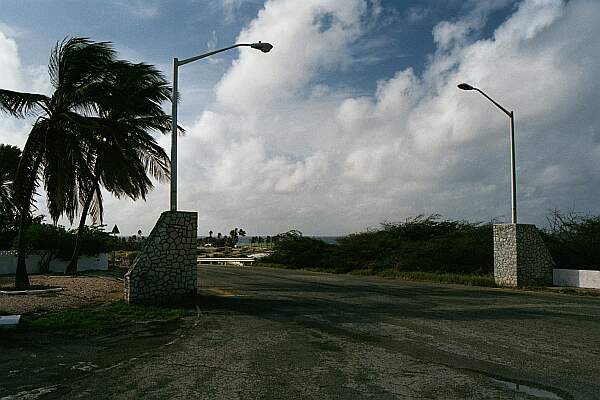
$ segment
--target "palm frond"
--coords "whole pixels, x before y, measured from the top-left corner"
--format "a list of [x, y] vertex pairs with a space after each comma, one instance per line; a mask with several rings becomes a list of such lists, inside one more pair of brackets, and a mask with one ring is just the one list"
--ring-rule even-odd
[[90, 206], [90, 210], [89, 212], [94, 222], [102, 224], [103, 222], [103, 210], [104, 212], [103, 206], [102, 195], [100, 187], [97, 181], [94, 188], [92, 200]]
[[18, 92], [4, 89], [0, 89], [0, 110], [18, 118], [24, 118], [33, 114], [41, 109], [46, 110], [50, 100], [46, 95], [32, 93]]
[[48, 119], [38, 119], [32, 128], [23, 149], [22, 154], [17, 167], [13, 186], [15, 203], [22, 212], [28, 212], [33, 202], [33, 195], [38, 184], [38, 179], [39, 167], [42, 161], [46, 136], [49, 125]]
[[51, 53], [49, 64], [49, 73], [51, 83], [57, 91], [68, 92], [69, 90], [101, 78], [105, 73], [108, 67], [114, 60], [115, 53], [111, 46], [111, 42], [93, 42], [87, 38], [74, 37], [70, 38], [67, 37], [56, 44]]

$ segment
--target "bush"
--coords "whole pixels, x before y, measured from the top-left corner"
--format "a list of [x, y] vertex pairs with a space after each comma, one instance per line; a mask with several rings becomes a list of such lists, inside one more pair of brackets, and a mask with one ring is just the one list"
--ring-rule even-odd
[[493, 272], [493, 252], [492, 225], [471, 223], [463, 221], [441, 220], [438, 215], [427, 217], [420, 216], [398, 223], [383, 223], [380, 229], [353, 234], [338, 239], [335, 245], [328, 244], [320, 240], [303, 236], [295, 230], [279, 236], [272, 255], [265, 262], [277, 263], [300, 268], [317, 267], [338, 272], [349, 272], [363, 269], [377, 272], [392, 268], [397, 271], [446, 272], [458, 273], [489, 274]]
[[[42, 259], [42, 270], [54, 257], [69, 261], [73, 253], [76, 239], [76, 230], [66, 230], [63, 226], [41, 223], [34, 223], [27, 229], [26, 244], [29, 252], [34, 251], [41, 251]], [[86, 227], [81, 237], [81, 254], [95, 255], [101, 253], [107, 252], [114, 247], [117, 241], [104, 231], [104, 226], [93, 226]], [[16, 249], [16, 240], [12, 247]]]
[[594, 217], [584, 216], [573, 212], [567, 213], [563, 213], [553, 210], [548, 218], [548, 228], [542, 232], [545, 242], [557, 266], [562, 268], [581, 269], [600, 269], [600, 217], [596, 216]]
[[[493, 274], [493, 233], [492, 224], [473, 223], [457, 220], [442, 220], [438, 214], [426, 217], [421, 215], [399, 223], [383, 223], [380, 228], [350, 235], [337, 239], [337, 244], [331, 245], [317, 239], [302, 236], [297, 230], [278, 235], [272, 255], [263, 260], [267, 263], [283, 264], [290, 268], [310, 268], [343, 273], [348, 272], [359, 274], [378, 274], [391, 270], [397, 273], [411, 272], [489, 275]], [[600, 217], [583, 216], [575, 213], [563, 214], [554, 210], [548, 219], [548, 227], [540, 233], [558, 267], [578, 269], [600, 269]]]
[[269, 263], [274, 263], [283, 264], [290, 267], [300, 268], [315, 267], [323, 266], [326, 259], [330, 256], [333, 246], [321, 240], [303, 236], [301, 232], [293, 230], [286, 233], [277, 235], [277, 239], [273, 249], [273, 253], [269, 256], [265, 257], [260, 260]]
[[437, 214], [428, 217], [418, 216], [399, 223], [383, 223], [380, 229], [354, 234], [338, 239], [338, 245], [329, 261], [338, 265], [338, 269], [348, 272], [357, 269], [371, 269], [378, 271], [390, 268], [401, 271], [443, 272], [488, 274], [493, 271], [493, 255], [492, 224], [469, 223], [464, 221], [441, 220]]

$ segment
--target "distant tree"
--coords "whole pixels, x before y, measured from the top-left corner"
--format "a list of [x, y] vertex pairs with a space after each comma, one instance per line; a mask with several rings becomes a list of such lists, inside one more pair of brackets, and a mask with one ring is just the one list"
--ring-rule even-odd
[[239, 242], [239, 237], [241, 236], [242, 237], [246, 236], [246, 232], [243, 229], [239, 228], [235, 228], [230, 231], [229, 245], [234, 246]]

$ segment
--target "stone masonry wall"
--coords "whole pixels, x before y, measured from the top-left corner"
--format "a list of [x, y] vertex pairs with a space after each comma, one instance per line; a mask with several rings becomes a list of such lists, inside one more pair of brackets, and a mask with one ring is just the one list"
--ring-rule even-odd
[[507, 287], [552, 285], [552, 273], [555, 264], [535, 226], [527, 224], [498, 224], [493, 226], [494, 238], [494, 274], [496, 284]]
[[152, 231], [148, 237], [141, 253], [125, 276], [125, 300], [129, 303], [156, 304], [167, 304], [196, 293], [197, 287], [197, 267], [196, 263], [197, 233], [197, 212], [166, 211], [162, 213]]

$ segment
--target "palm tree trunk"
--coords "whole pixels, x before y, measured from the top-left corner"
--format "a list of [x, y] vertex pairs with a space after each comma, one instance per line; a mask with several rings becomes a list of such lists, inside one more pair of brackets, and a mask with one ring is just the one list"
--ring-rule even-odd
[[26, 238], [28, 210], [23, 209], [21, 213], [20, 217], [17, 252], [18, 250], [17, 268], [15, 278], [15, 287], [20, 290], [24, 290], [29, 289], [30, 283], [26, 267]]
[[85, 228], [85, 223], [86, 219], [93, 197], [95, 189], [95, 185], [93, 185], [91, 190], [88, 196], [85, 201], [83, 209], [81, 215], [76, 237], [75, 248], [71, 259], [65, 270], [65, 275], [74, 275], [77, 273], [78, 263], [78, 259], [80, 254], [81, 242], [81, 237], [82, 233]]
[[29, 289], [30, 283], [26, 267], [26, 258], [27, 254], [26, 247], [26, 237], [31, 199], [33, 195], [37, 173], [42, 159], [41, 154], [35, 161], [30, 179], [26, 186], [25, 195], [22, 199], [18, 199], [22, 202], [20, 209], [21, 208], [17, 249], [18, 253], [17, 265], [15, 277], [15, 286], [17, 289], [24, 290]]

